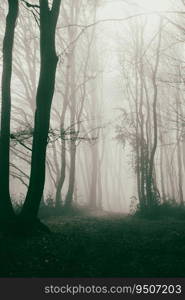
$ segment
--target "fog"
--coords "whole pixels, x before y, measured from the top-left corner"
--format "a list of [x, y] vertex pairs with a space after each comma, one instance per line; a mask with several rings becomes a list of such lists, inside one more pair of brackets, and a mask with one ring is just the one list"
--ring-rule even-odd
[[[55, 90], [52, 105], [47, 150], [44, 193], [42, 201], [55, 205], [58, 201], [62, 206], [69, 197], [73, 204], [84, 205], [98, 211], [131, 213], [146, 192], [148, 183], [162, 202], [172, 200], [179, 203], [184, 201], [185, 188], [184, 183], [185, 168], [184, 151], [185, 147], [184, 132], [185, 109], [184, 104], [184, 32], [182, 28], [185, 24], [181, 12], [185, 10], [182, 1], [162, 0], [158, 1], [148, 0], [74, 0], [62, 0], [55, 38], [58, 63], [55, 81]], [[28, 6], [23, 2], [20, 6], [19, 15], [16, 27], [13, 54], [13, 65], [11, 85], [12, 106], [11, 121], [10, 174], [10, 188], [13, 202], [20, 203], [24, 201], [29, 185], [35, 109], [40, 66], [39, 18], [37, 9]], [[2, 46], [4, 34], [7, 10], [6, 1], [0, 1], [0, 16], [1, 30], [0, 37]], [[3, 66], [2, 54], [0, 54], [0, 70], [2, 75]], [[35, 4], [37, 0], [29, 2]]]

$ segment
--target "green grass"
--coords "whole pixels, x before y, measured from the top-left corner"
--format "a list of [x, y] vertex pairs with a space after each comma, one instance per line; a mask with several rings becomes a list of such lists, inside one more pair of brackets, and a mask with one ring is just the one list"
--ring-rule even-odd
[[51, 217], [44, 221], [51, 228], [52, 233], [23, 238], [23, 237], [0, 236], [0, 276], [17, 277], [126, 277], [185, 277], [185, 221], [170, 218], [161, 220], [146, 220], [133, 217], [124, 217], [120, 215], [112, 215], [114, 216], [92, 217], [79, 216], [73, 217]]

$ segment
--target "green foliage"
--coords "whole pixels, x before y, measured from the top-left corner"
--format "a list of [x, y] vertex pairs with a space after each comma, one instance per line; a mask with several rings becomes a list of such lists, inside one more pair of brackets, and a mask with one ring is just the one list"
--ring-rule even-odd
[[24, 197], [22, 194], [21, 198], [20, 196], [18, 200], [15, 196], [13, 197], [12, 198], [12, 204], [16, 214], [17, 215], [20, 213], [24, 202]]
[[39, 217], [42, 218], [50, 217], [55, 216], [83, 216], [88, 215], [90, 214], [90, 210], [88, 205], [84, 206], [75, 204], [71, 205], [73, 206], [67, 207], [64, 205], [59, 206], [55, 206], [55, 204], [54, 200], [50, 197], [48, 197], [45, 202], [41, 204], [39, 212]]
[[134, 196], [132, 196], [130, 200], [131, 200], [130, 205], [130, 215], [135, 215], [137, 212], [139, 208], [139, 204], [138, 199]]
[[167, 202], [159, 203], [155, 203], [157, 204], [153, 206], [149, 208], [150, 207], [141, 208], [139, 205], [138, 208], [136, 210], [135, 216], [143, 218], [152, 219], [157, 219], [170, 218], [180, 220], [185, 220], [185, 205], [183, 205], [179, 204], [172, 200], [168, 200]]

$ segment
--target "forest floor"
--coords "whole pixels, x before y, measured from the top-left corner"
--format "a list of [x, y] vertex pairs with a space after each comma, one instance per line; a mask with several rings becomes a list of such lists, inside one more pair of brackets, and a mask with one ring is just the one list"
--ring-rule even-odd
[[172, 219], [166, 219], [155, 221], [140, 219], [133, 217], [126, 217], [119, 215], [111, 215], [113, 216], [89, 217], [63, 217], [51, 217], [44, 220], [51, 230], [51, 234], [45, 234], [27, 237], [0, 236], [0, 277], [8, 277], [146, 277], [185, 277], [185, 221], [179, 221]]

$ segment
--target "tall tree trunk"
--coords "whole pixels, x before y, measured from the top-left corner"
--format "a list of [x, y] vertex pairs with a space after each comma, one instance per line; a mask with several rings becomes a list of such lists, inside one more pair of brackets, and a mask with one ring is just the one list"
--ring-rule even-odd
[[[135, 99], [136, 119], [136, 164], [137, 184], [137, 189], [139, 201], [142, 210], [145, 206], [145, 200], [146, 202], [144, 188], [143, 172], [142, 168], [143, 164], [143, 154], [141, 136], [141, 131], [140, 133], [141, 125], [140, 127], [141, 119], [140, 121], [141, 113], [140, 105], [139, 84], [139, 79], [138, 68], [136, 68], [135, 73]], [[135, 55], [136, 65], [138, 65], [138, 61], [140, 60], [139, 55], [139, 31], [138, 33], [139, 28], [138, 26], [137, 30], [136, 39], [136, 51]]]
[[152, 81], [154, 90], [153, 105], [153, 114], [154, 134], [154, 139], [150, 157], [149, 166], [149, 168], [147, 180], [147, 200], [149, 208], [150, 208], [154, 205], [156, 201], [153, 190], [153, 186], [154, 166], [154, 162], [158, 139], [158, 131], [157, 112], [157, 108], [158, 92], [157, 79], [157, 75], [159, 67], [160, 51], [161, 44], [162, 28], [162, 19], [161, 19], [159, 27], [159, 34], [158, 43], [156, 51], [156, 60]]
[[165, 202], [166, 200], [165, 183], [163, 182], [165, 182], [164, 178], [165, 180], [164, 171], [164, 155], [163, 146], [164, 148], [163, 143], [164, 143], [163, 132], [161, 127], [162, 123], [161, 110], [160, 104], [159, 107], [159, 114], [160, 130], [159, 134], [160, 144], [160, 162], [159, 160], [160, 166], [160, 173], [161, 187], [162, 201]]
[[180, 102], [180, 98], [179, 91], [177, 91], [176, 100], [176, 116], [177, 130], [176, 134], [177, 150], [177, 154], [178, 172], [178, 189], [180, 204], [183, 205], [184, 203], [183, 191], [183, 187], [182, 176], [183, 176], [182, 171], [182, 166], [181, 149], [181, 143], [179, 135], [179, 117], [180, 111], [179, 106], [181, 105]]
[[[70, 100], [71, 104], [70, 111], [70, 161], [69, 182], [68, 189], [65, 200], [65, 204], [64, 204], [66, 208], [71, 208], [72, 206], [74, 189], [75, 183], [76, 161], [76, 141], [78, 136], [77, 127], [78, 126], [76, 123], [77, 119], [76, 116], [77, 112], [77, 108], [76, 97], [77, 97], [76, 90], [76, 56], [75, 47], [74, 47], [69, 55], [69, 61], [71, 66], [70, 69], [69, 79], [70, 81]], [[78, 16], [79, 3], [77, 0], [74, 5], [71, 8], [70, 15], [71, 13], [71, 20], [76, 23], [78, 20], [79, 14]], [[76, 28], [69, 28], [69, 40], [72, 41], [74, 36], [76, 32]]]
[[50, 119], [50, 111], [54, 92], [56, 71], [58, 59], [55, 47], [55, 33], [60, 7], [61, 0], [54, 0], [50, 10], [48, 0], [40, 0], [40, 52], [41, 60], [40, 75], [36, 98], [36, 107], [34, 128], [33, 141], [32, 153], [31, 172], [29, 186], [25, 202], [21, 214], [23, 218], [33, 219], [37, 217], [40, 203], [43, 194], [45, 179], [45, 163], [47, 143]]
[[[66, 80], [66, 84], [65, 91], [63, 107], [61, 117], [61, 123], [60, 128], [62, 136], [61, 158], [61, 169], [60, 176], [58, 181], [56, 193], [55, 198], [55, 203], [56, 207], [60, 208], [62, 205], [62, 198], [61, 194], [65, 179], [66, 173], [66, 146], [65, 127], [65, 117], [68, 104], [69, 96], [69, 74], [70, 76], [69, 68], [67, 68]], [[68, 61], [68, 65], [70, 63], [69, 59]]]
[[14, 41], [14, 37], [16, 22], [18, 14], [18, 10], [19, 6], [18, 4], [18, 0], [8, 0], [9, 9], [8, 14], [6, 20], [6, 26], [4, 39], [3, 44], [3, 62], [2, 85], [2, 94], [1, 117], [1, 125], [0, 148], [0, 220], [7, 220], [15, 215], [13, 209], [11, 202], [9, 188], [9, 175], [10, 155], [9, 151], [10, 143], [10, 130], [11, 108], [11, 88], [12, 66], [13, 47]]

